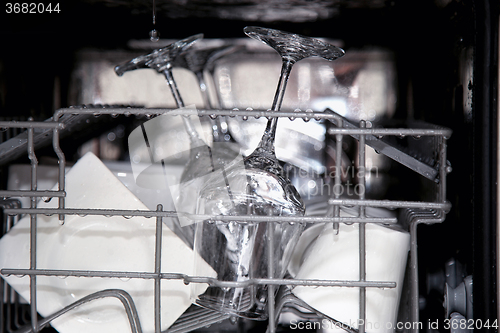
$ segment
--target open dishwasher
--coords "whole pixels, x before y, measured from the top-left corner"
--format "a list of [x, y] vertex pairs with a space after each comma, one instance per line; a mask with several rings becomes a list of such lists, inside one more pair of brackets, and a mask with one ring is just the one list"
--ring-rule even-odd
[[[438, 80], [432, 84], [455, 88], [452, 103], [446, 95], [437, 100], [451, 109], [441, 115], [425, 109], [414, 98], [423, 92], [424, 78], [404, 69], [410, 60], [390, 39], [379, 42], [390, 51], [356, 49], [356, 31], [324, 37], [344, 39], [346, 57], [327, 65], [315, 59], [298, 63], [292, 72], [282, 110], [276, 112], [268, 109], [276, 83], [256, 83], [256, 77], [279, 65], [273, 53], [238, 37], [234, 39], [201, 39], [199, 48], [236, 44], [235, 53], [222, 56], [209, 71], [214, 80], [208, 83], [208, 102], [199, 96], [196, 78], [173, 68], [185, 100], [196, 106], [189, 110], [174, 107], [165, 82], [159, 91], [153, 84], [142, 93], [133, 91], [153, 77], [135, 77], [137, 86], [130, 85], [119, 99], [115, 88], [122, 78], [114, 77], [113, 67], [157, 47], [149, 41], [131, 41], [126, 51], [77, 51], [72, 70], [55, 80], [54, 90], [68, 94], [69, 103], [52, 103], [52, 109], [21, 119], [6, 113], [3, 121], [0, 157], [3, 167], [3, 235], [15, 235], [4, 240], [2, 249], [13, 248], [2, 266], [1, 330], [25, 332], [54, 330], [63, 331], [91, 330], [102, 325], [104, 330], [188, 332], [296, 331], [437, 331], [467, 329], [497, 329], [496, 314], [479, 300], [472, 305], [472, 276], [491, 264], [477, 262], [478, 252], [468, 253], [469, 246], [480, 246], [478, 231], [491, 229], [466, 224], [469, 211], [463, 201], [485, 184], [465, 181], [473, 163], [476, 172], [484, 160], [472, 159], [482, 155], [469, 144], [479, 136], [472, 100], [468, 92], [476, 86], [464, 82], [478, 82], [479, 65], [474, 60], [466, 33], [459, 29], [463, 49], [456, 58], [458, 86]], [[189, 238], [175, 243], [180, 252], [173, 251], [164, 240], [181, 234], [178, 224], [185, 216], [176, 211], [175, 194], [166, 187], [142, 188], [135, 170], [129, 137], [139, 128], [149, 149], [156, 144], [146, 124], [162, 119], [171, 136], [163, 139], [166, 148], [177, 151], [165, 165], [151, 157], [151, 162], [175, 178], [181, 177], [189, 151], [183, 144], [181, 119], [197, 120], [209, 147], [215, 147], [213, 124], [218, 124], [220, 133], [241, 145], [240, 156], [247, 157], [256, 145], [255, 136], [269, 119], [279, 119], [276, 153], [285, 172], [304, 200], [305, 216], [205, 216], [189, 215], [191, 219], [248, 225], [304, 225], [304, 230], [296, 245], [305, 253], [293, 255], [284, 275], [276, 277], [271, 266], [266, 268], [267, 276], [251, 277], [242, 283], [222, 281], [207, 270], [207, 274], [196, 274], [183, 255], [192, 254]], [[196, 305], [196, 288], [263, 288], [267, 294], [263, 320], [255, 321]], [[121, 222], [138, 221], [146, 231], [147, 258], [143, 258], [139, 243], [130, 240], [128, 249], [124, 242], [89, 234], [73, 244], [69, 239], [94, 224], [124, 233]], [[370, 303], [372, 295], [398, 289], [390, 323], [373, 320], [377, 306]], [[132, 265], [122, 269], [92, 268], [92, 261], [102, 261], [103, 249]], [[460, 20], [467, 4], [453, 2], [431, 6], [440, 18], [455, 10]], [[374, 242], [384, 243], [386, 229], [404, 236], [400, 248], [377, 243], [383, 258], [372, 249]], [[184, 292], [189, 303], [169, 308], [167, 285]], [[364, 14], [373, 11], [404, 13], [410, 6], [365, 4]], [[370, 278], [375, 267], [398, 267], [400, 279]], [[351, 264], [334, 260], [343, 256], [336, 247], [346, 236]], [[164, 261], [177, 256], [187, 262], [172, 271]], [[107, 305], [120, 315], [120, 324], [106, 320]], [[315, 29], [302, 24], [300, 30], [318, 32], [329, 20], [319, 20]], [[331, 271], [354, 270], [355, 277], [341, 279]], [[103, 286], [124, 286], [92, 290], [92, 281], [105, 281]], [[474, 230], [474, 244], [465, 244], [465, 231]], [[318, 275], [309, 273], [332, 257], [331, 266], [320, 269]], [[264, 237], [267, 248], [274, 248], [278, 238]], [[135, 269], [133, 263], [148, 261], [149, 269]], [[244, 70], [256, 72], [250, 80], [240, 79]], [[274, 251], [267, 251], [267, 263], [276, 263]], [[402, 264], [384, 262], [397, 253]], [[56, 240], [62, 241], [63, 248], [45, 248]], [[483, 133], [485, 141], [492, 140], [495, 131]], [[343, 306], [348, 309], [346, 317], [337, 317]], [[71, 224], [78, 219], [79, 230], [71, 231]], [[70, 82], [69, 88], [61, 88], [60, 80]], [[497, 297], [480, 290], [479, 297]], [[464, 149], [451, 144], [455, 136]], [[282, 24], [284, 29], [295, 30], [293, 24]], [[107, 13], [111, 8], [89, 6]], [[222, 33], [215, 26], [207, 34]], [[457, 159], [461, 151], [470, 160]], [[137, 283], [139, 291], [125, 287]], [[104, 184], [112, 178], [108, 192]], [[309, 289], [317, 296], [308, 299]], [[73, 285], [75, 290], [57, 288]], [[166, 45], [178, 39], [161, 41]], [[330, 238], [333, 252], [328, 254]], [[166, 178], [154, 178], [159, 184]], [[98, 180], [82, 181], [91, 176]]]

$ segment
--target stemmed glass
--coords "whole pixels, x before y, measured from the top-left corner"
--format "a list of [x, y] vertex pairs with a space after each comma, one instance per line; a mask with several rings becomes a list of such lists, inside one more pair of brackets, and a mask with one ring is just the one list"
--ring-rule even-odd
[[[137, 57], [124, 64], [115, 67], [115, 71], [118, 76], [122, 76], [125, 72], [137, 69], [146, 68], [151, 68], [164, 75], [177, 105], [180, 109], [186, 106], [185, 105], [173, 76], [172, 71], [174, 61], [196, 41], [203, 38], [203, 34], [197, 34], [175, 42], [164, 47], [152, 51], [151, 53]], [[190, 141], [189, 157], [180, 179], [180, 192], [183, 192], [183, 197], [188, 197], [197, 196], [199, 187], [192, 183], [199, 182], [201, 178], [214, 171], [218, 164], [214, 162], [211, 149], [200, 137], [193, 123], [189, 117], [183, 115], [182, 120]], [[189, 228], [185, 229], [181, 228], [182, 225], [191, 223], [191, 220], [185, 219], [180, 213], [178, 221], [174, 220], [174, 232], [180, 236], [191, 246], [193, 242], [193, 233]], [[176, 204], [177, 210], [193, 214], [194, 208], [193, 200], [180, 200]], [[165, 168], [165, 163], [162, 159], [162, 167]]]
[[[209, 263], [217, 272], [219, 280], [242, 282], [257, 278], [278, 278], [283, 277], [294, 246], [304, 227], [303, 223], [255, 223], [238, 221], [237, 216], [246, 215], [281, 216], [302, 216], [305, 212], [305, 207], [296, 189], [287, 178], [275, 154], [274, 144], [278, 118], [273, 116], [268, 122], [262, 138], [257, 148], [239, 164], [235, 163], [226, 168], [224, 176], [218, 175], [211, 177], [201, 190], [197, 208], [197, 213], [211, 215], [210, 219], [196, 224], [195, 248], [203, 259]], [[257, 27], [247, 27], [243, 30], [248, 36], [263, 42], [276, 50], [282, 59], [282, 69], [272, 107], [273, 112], [280, 110], [290, 72], [294, 63], [307, 57], [318, 56], [328, 60], [333, 60], [345, 55], [343, 50], [319, 40], [277, 30]], [[268, 294], [266, 285], [251, 285], [247, 287], [227, 288], [211, 287], [196, 299], [196, 303], [205, 307], [247, 318], [258, 319], [266, 319], [265, 309]], [[225, 222], [217, 219], [218, 215], [236, 216], [233, 221]]]
[[[175, 67], [181, 67], [189, 70], [195, 74], [203, 100], [205, 108], [214, 109], [207, 90], [207, 85], [204, 78], [204, 71], [208, 68], [213, 68], [214, 62], [222, 57], [238, 50], [239, 46], [227, 45], [222, 46], [205, 48], [201, 49], [190, 49], [180, 54], [173, 63]], [[239, 146], [231, 141], [229, 133], [223, 132], [219, 116], [215, 119], [210, 119], [213, 136], [213, 143], [211, 149], [211, 157], [214, 169], [218, 169], [237, 158], [240, 153]], [[191, 191], [185, 190], [179, 193], [178, 206], [183, 208], [189, 207], [196, 202], [193, 198], [193, 194], [198, 195], [196, 186], [203, 182], [200, 178], [188, 184]], [[191, 219], [181, 218], [181, 224], [183, 224], [183, 231], [192, 246], [194, 239], [194, 226]], [[190, 172], [190, 168], [185, 168], [186, 172]]]

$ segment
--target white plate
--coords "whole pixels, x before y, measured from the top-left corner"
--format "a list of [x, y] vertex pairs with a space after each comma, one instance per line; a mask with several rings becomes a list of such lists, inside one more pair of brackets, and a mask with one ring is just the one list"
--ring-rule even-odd
[[[301, 235], [294, 249], [288, 268], [289, 273], [294, 277], [296, 276], [304, 260], [313, 247], [316, 240], [322, 231], [325, 225], [324, 223], [320, 223], [308, 227]], [[328, 205], [328, 197], [323, 197], [321, 198], [316, 198], [317, 202], [311, 202], [308, 206], [306, 203], [306, 215], [323, 217], [326, 213]], [[366, 207], [366, 214], [370, 217], [375, 217], [396, 218], [396, 212], [382, 208], [370, 207]], [[340, 212], [340, 217], [354, 217], [358, 215], [358, 209], [354, 207], [348, 207], [342, 206]], [[391, 226], [391, 228], [397, 228], [397, 226]]]
[[[371, 281], [389, 281], [397, 283], [397, 287], [384, 289], [374, 288], [366, 288], [366, 328], [368, 332], [392, 332], [395, 324], [409, 249], [410, 237], [408, 233], [374, 224], [366, 224], [366, 280]], [[306, 242], [310, 241], [310, 248], [303, 254], [303, 262], [296, 274], [296, 279], [342, 280], [359, 281], [359, 256], [358, 247], [359, 241], [358, 224], [348, 225], [341, 223], [339, 227], [339, 232], [336, 236], [330, 224], [313, 229]], [[298, 286], [293, 289], [293, 293], [317, 310], [347, 325], [357, 328], [359, 315], [359, 288], [335, 287], [312, 287]], [[338, 328], [339, 332], [346, 332]], [[336, 331], [332, 325], [332, 331]]]
[[[94, 216], [67, 216], [65, 224], [61, 226], [56, 216], [38, 216], [38, 227], [37, 268], [53, 269], [98, 270], [154, 272], [155, 218], [132, 217], [134, 218]], [[134, 300], [144, 332], [154, 332], [154, 311], [153, 280], [133, 279], [129, 280], [94, 278], [63, 278], [38, 276], [37, 281], [37, 309], [42, 316], [47, 316], [74, 302], [84, 296], [103, 289], [114, 288], [126, 290]], [[80, 159], [66, 175], [66, 208], [91, 208], [148, 210], [94, 155], [89, 153]], [[106, 332], [129, 332], [130, 328], [124, 309], [118, 300], [107, 298], [88, 303], [53, 321], [52, 326], [61, 333]], [[0, 241], [0, 268], [29, 268], [29, 216], [19, 221]], [[164, 228], [162, 238], [162, 271], [192, 275], [194, 254], [170, 229]], [[178, 280], [162, 280], [162, 301], [161, 305], [162, 330], [168, 328], [191, 304], [190, 294], [191, 288]], [[29, 277], [3, 277], [23, 297], [29, 301]], [[57, 198], [48, 203], [40, 202], [38, 207], [57, 207]], [[203, 268], [207, 276], [215, 276], [215, 272], [207, 265]]]

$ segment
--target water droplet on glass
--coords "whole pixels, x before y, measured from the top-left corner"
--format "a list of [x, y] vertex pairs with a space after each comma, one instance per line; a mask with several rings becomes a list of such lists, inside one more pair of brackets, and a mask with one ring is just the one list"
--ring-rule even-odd
[[50, 202], [52, 199], [52, 197], [43, 197], [42, 200], [46, 203]]
[[212, 119], [216, 119], [217, 117], [217, 115], [213, 114], [212, 113], [209, 117]]
[[133, 217], [131, 216], [124, 215], [122, 216], [126, 219], [130, 219]]
[[183, 282], [185, 285], [189, 285], [191, 283], [189, 281], [185, 280], [183, 280]]
[[242, 119], [245, 121], [248, 120], [248, 116], [244, 115], [243, 117], [242, 115]]
[[131, 280], [131, 278], [127, 277], [120, 277], [119, 279], [124, 282], [127, 282]]

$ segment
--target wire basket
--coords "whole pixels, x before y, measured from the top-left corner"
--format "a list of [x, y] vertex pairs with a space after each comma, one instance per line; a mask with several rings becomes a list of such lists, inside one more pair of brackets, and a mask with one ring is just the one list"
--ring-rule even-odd
[[[289, 286], [338, 286], [359, 289], [359, 327], [345, 330], [363, 332], [366, 315], [366, 288], [396, 288], [396, 281], [370, 281], [366, 279], [365, 227], [367, 223], [393, 224], [398, 222], [398, 218], [369, 217], [364, 213], [367, 207], [400, 209], [399, 221], [410, 231], [410, 258], [406, 278], [409, 285], [407, 301], [408, 311], [405, 320], [415, 323], [419, 320], [418, 292], [417, 227], [420, 223], [430, 224], [443, 222], [451, 206], [446, 200], [446, 174], [452, 170], [446, 158], [446, 144], [452, 130], [419, 123], [416, 128], [366, 128], [366, 122], [355, 125], [332, 111], [318, 112], [279, 112], [248, 110], [198, 110], [198, 116], [254, 118], [265, 117], [286, 117], [296, 121], [321, 121], [328, 125], [328, 133], [335, 138], [336, 166], [340, 171], [342, 146], [347, 135], [359, 142], [358, 159], [360, 167], [365, 165], [365, 147], [369, 146], [428, 179], [434, 184], [432, 201], [367, 200], [362, 192], [356, 199], [342, 199], [339, 194], [332, 195], [328, 201], [329, 213], [324, 216], [284, 217], [238, 216], [238, 221], [257, 223], [270, 222], [331, 223], [337, 230], [340, 223], [359, 224], [359, 251], [360, 273], [358, 280], [303, 280], [287, 277], [282, 279], [270, 278], [228, 283], [210, 277], [185, 275], [176, 273], [162, 273], [161, 266], [161, 238], [163, 221], [177, 216], [176, 211], [165, 211], [160, 204], [156, 210], [68, 209], [65, 204], [65, 177], [66, 159], [60, 144], [62, 131], [73, 128], [72, 120], [104, 115], [132, 117], [164, 115], [185, 116], [182, 110], [121, 107], [74, 107], [57, 110], [52, 118], [45, 122], [27, 121], [1, 121], [0, 129], [27, 129], [17, 140], [17, 144], [0, 150], [5, 163], [9, 156], [17, 156], [27, 153], [31, 163], [31, 190], [0, 190], [0, 197], [4, 198], [3, 209], [8, 223], [4, 223], [4, 234], [9, 230], [17, 217], [26, 214], [30, 216], [30, 248], [31, 264], [24, 269], [1, 268], [0, 274], [4, 275], [30, 276], [30, 306], [29, 315], [24, 322], [12, 323], [9, 319], [20, 316], [10, 313], [19, 309], [18, 300], [3, 279], [0, 321], [6, 323], [1, 330], [24, 332], [38, 332], [56, 318], [84, 303], [107, 297], [119, 298], [126, 312], [132, 332], [143, 332], [133, 298], [123, 290], [104, 290], [86, 297], [45, 318], [39, 318], [37, 314], [37, 276], [66, 277], [95, 277], [119, 279], [145, 279], [154, 281], [155, 332], [162, 332], [160, 309], [161, 300], [160, 285], [162, 280], [181, 280], [187, 283], [206, 283], [212, 286], [240, 287], [249, 285], [264, 284], [268, 286], [268, 332], [276, 333], [276, 324], [281, 312], [287, 310], [299, 311], [303, 317], [325, 318], [335, 321], [317, 312], [290, 292]], [[58, 215], [61, 221], [71, 215], [131, 216], [154, 217], [148, 221], [156, 224], [155, 269], [149, 272], [56, 270], [37, 268], [37, 217], [41, 215]], [[52, 140], [52, 146], [58, 160], [58, 190], [37, 190], [37, 157], [34, 151], [42, 140]], [[187, 332], [228, 319], [230, 315], [195, 307], [181, 316], [166, 332]], [[399, 147], [390, 141], [392, 137], [424, 138], [426, 149], [419, 152], [411, 147]], [[37, 208], [37, 201], [41, 198], [57, 198], [58, 208]], [[358, 216], [340, 217], [340, 206], [352, 206], [359, 212]], [[21, 207], [15, 198], [30, 197], [30, 207]], [[341, 183], [341, 173], [336, 173], [333, 180], [336, 185]], [[361, 172], [359, 183], [365, 184], [366, 173]], [[218, 220], [231, 221], [231, 216], [218, 216]], [[406, 331], [418, 331], [418, 326]], [[276, 289], [280, 289], [275, 299]], [[207, 216], [198, 218], [211, 219]]]

